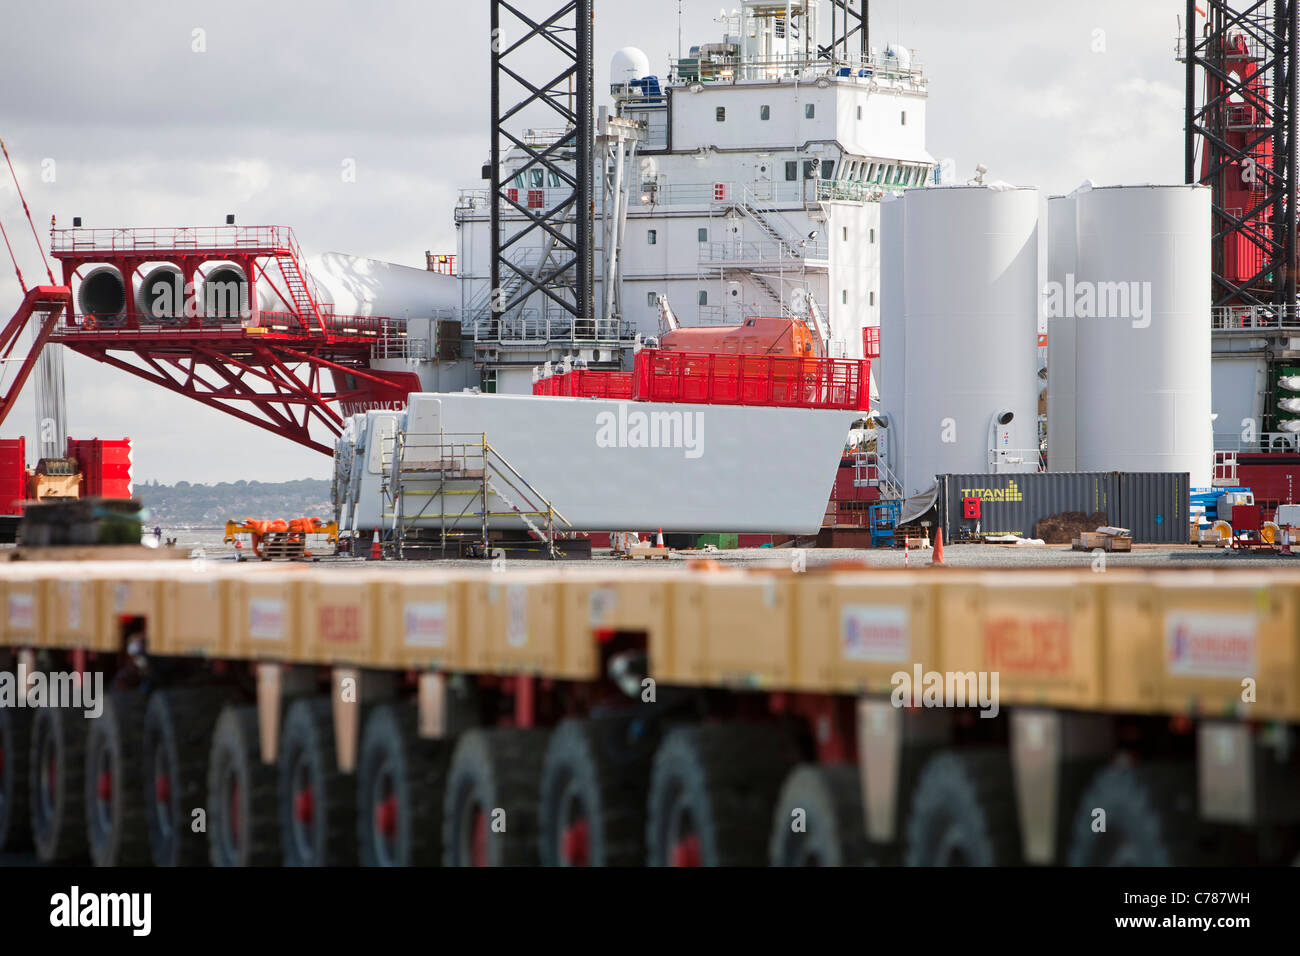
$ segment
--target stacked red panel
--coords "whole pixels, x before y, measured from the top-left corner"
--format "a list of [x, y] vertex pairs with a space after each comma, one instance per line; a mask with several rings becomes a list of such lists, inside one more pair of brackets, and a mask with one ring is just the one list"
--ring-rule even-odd
[[81, 491], [82, 497], [128, 498], [132, 497], [131, 446], [130, 439], [112, 440], [77, 440], [69, 438], [66, 455], [77, 460], [82, 477]]
[[0, 440], [0, 515], [17, 515], [22, 513], [21, 503], [26, 497], [26, 476], [25, 439], [21, 438]]

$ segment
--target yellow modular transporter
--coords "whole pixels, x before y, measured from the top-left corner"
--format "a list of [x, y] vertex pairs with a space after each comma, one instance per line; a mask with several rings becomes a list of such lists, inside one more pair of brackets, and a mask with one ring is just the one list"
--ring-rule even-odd
[[593, 865], [1139, 863], [1275, 862], [1294, 858], [1300, 811], [1300, 574], [832, 570], [804, 573], [728, 570], [455, 572], [406, 568], [312, 569], [154, 563], [0, 565], [0, 696], [0, 842], [12, 849], [31, 839], [43, 860], [93, 859], [96, 863], [543, 864]]

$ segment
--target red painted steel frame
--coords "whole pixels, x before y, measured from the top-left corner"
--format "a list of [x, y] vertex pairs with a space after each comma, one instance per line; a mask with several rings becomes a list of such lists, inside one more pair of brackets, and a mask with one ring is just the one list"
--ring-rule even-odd
[[[246, 339], [194, 341], [183, 347], [164, 342], [136, 343], [129, 347], [63, 337], [64, 344], [79, 353], [190, 398], [330, 456], [334, 448], [311, 437], [310, 426], [315, 420], [333, 434], [339, 434], [344, 415], [335, 406], [355, 402], [404, 402], [409, 391], [419, 390], [418, 376], [408, 373], [372, 372], [362, 364], [344, 365], [325, 342], [304, 342], [294, 350], [274, 341], [251, 342]], [[134, 364], [112, 352], [132, 354], [141, 364]], [[324, 384], [326, 371], [334, 386]], [[305, 372], [295, 371], [293, 366], [305, 366]]]
[[21, 305], [0, 334], [0, 360], [9, 360], [12, 355], [22, 333], [32, 316], [38, 314], [44, 314], [34, 342], [4, 394], [0, 398], [0, 425], [4, 422], [35, 365], [43, 347], [50, 338], [60, 315], [71, 309], [71, 291], [65, 286], [37, 286], [27, 292]]
[[[304, 263], [292, 229], [276, 226], [220, 226], [153, 229], [56, 229], [51, 232], [51, 252], [62, 262], [67, 302], [67, 319], [45, 334], [82, 355], [134, 375], [322, 453], [332, 455], [333, 447], [312, 437], [313, 424], [336, 436], [346, 416], [368, 407], [402, 408], [409, 392], [421, 389], [415, 373], [370, 370], [371, 351], [377, 342], [403, 334], [405, 323], [384, 317], [337, 315], [324, 302]], [[184, 283], [199, 281], [203, 266], [232, 261], [243, 270], [248, 286], [249, 317], [182, 314], [163, 320], [137, 311], [132, 282], [148, 263], [169, 263], [180, 269]], [[73, 312], [69, 290], [73, 279], [85, 266], [115, 265], [126, 283], [126, 299], [121, 317], [99, 318], [89, 326]], [[250, 313], [257, 306], [259, 287], [271, 289], [286, 311]]]

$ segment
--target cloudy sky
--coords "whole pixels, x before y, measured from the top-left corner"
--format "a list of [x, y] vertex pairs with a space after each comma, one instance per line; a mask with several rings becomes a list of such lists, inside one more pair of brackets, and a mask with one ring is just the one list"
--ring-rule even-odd
[[[219, 4], [174, 0], [49, 0], [7, 5], [0, 43], [0, 132], [13, 156], [38, 225], [82, 215], [87, 226], [217, 225], [230, 212], [243, 224], [291, 224], [307, 252], [340, 251], [422, 267], [424, 250], [455, 252], [454, 204], [458, 188], [477, 187], [488, 147], [488, 4], [483, 0], [226, 0]], [[897, 41], [917, 51], [930, 79], [927, 143], [933, 156], [952, 158], [963, 177], [983, 162], [994, 178], [1065, 192], [1089, 178], [1101, 183], [1182, 181], [1182, 71], [1173, 54], [1181, 0], [982, 0], [875, 0], [872, 15], [873, 46]], [[277, 480], [329, 476], [328, 458], [70, 353], [67, 358], [69, 433], [75, 437], [134, 438], [137, 481]], [[678, 43], [678, 0], [596, 0], [597, 104], [606, 102], [608, 61], [618, 47], [639, 45], [662, 74]], [[719, 0], [680, 3], [686, 45], [719, 39]], [[32, 398], [26, 393], [3, 427], [4, 438], [35, 432]], [[7, 259], [0, 261], [0, 313], [10, 314], [20, 299]], [[19, 207], [7, 182], [0, 186], [0, 215], [13, 236]], [[41, 271], [29, 234], [17, 247], [27, 278]], [[520, 0], [526, 10], [551, 9], [559, 0]], [[351, 159], [356, 181], [345, 182], [339, 170]]]

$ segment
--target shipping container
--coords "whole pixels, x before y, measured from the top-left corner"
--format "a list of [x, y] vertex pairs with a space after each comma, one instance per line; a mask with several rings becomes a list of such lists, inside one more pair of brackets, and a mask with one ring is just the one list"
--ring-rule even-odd
[[26, 473], [25, 440], [22, 436], [16, 439], [0, 439], [0, 515], [18, 515], [22, 513], [21, 501], [26, 498]]
[[112, 440], [77, 440], [68, 438], [67, 457], [76, 459], [82, 476], [81, 497], [132, 498], [132, 467], [130, 439]]
[[[1189, 536], [1189, 473], [1110, 473], [954, 474], [939, 476], [938, 519], [946, 541], [961, 540], [964, 531], [986, 534], [1010, 533], [1035, 538], [1039, 522], [1053, 516], [1074, 512], [1087, 515], [1104, 514], [1107, 524], [1131, 529], [1135, 543], [1187, 543]], [[966, 518], [962, 499], [975, 498], [980, 500], [979, 518]]]

